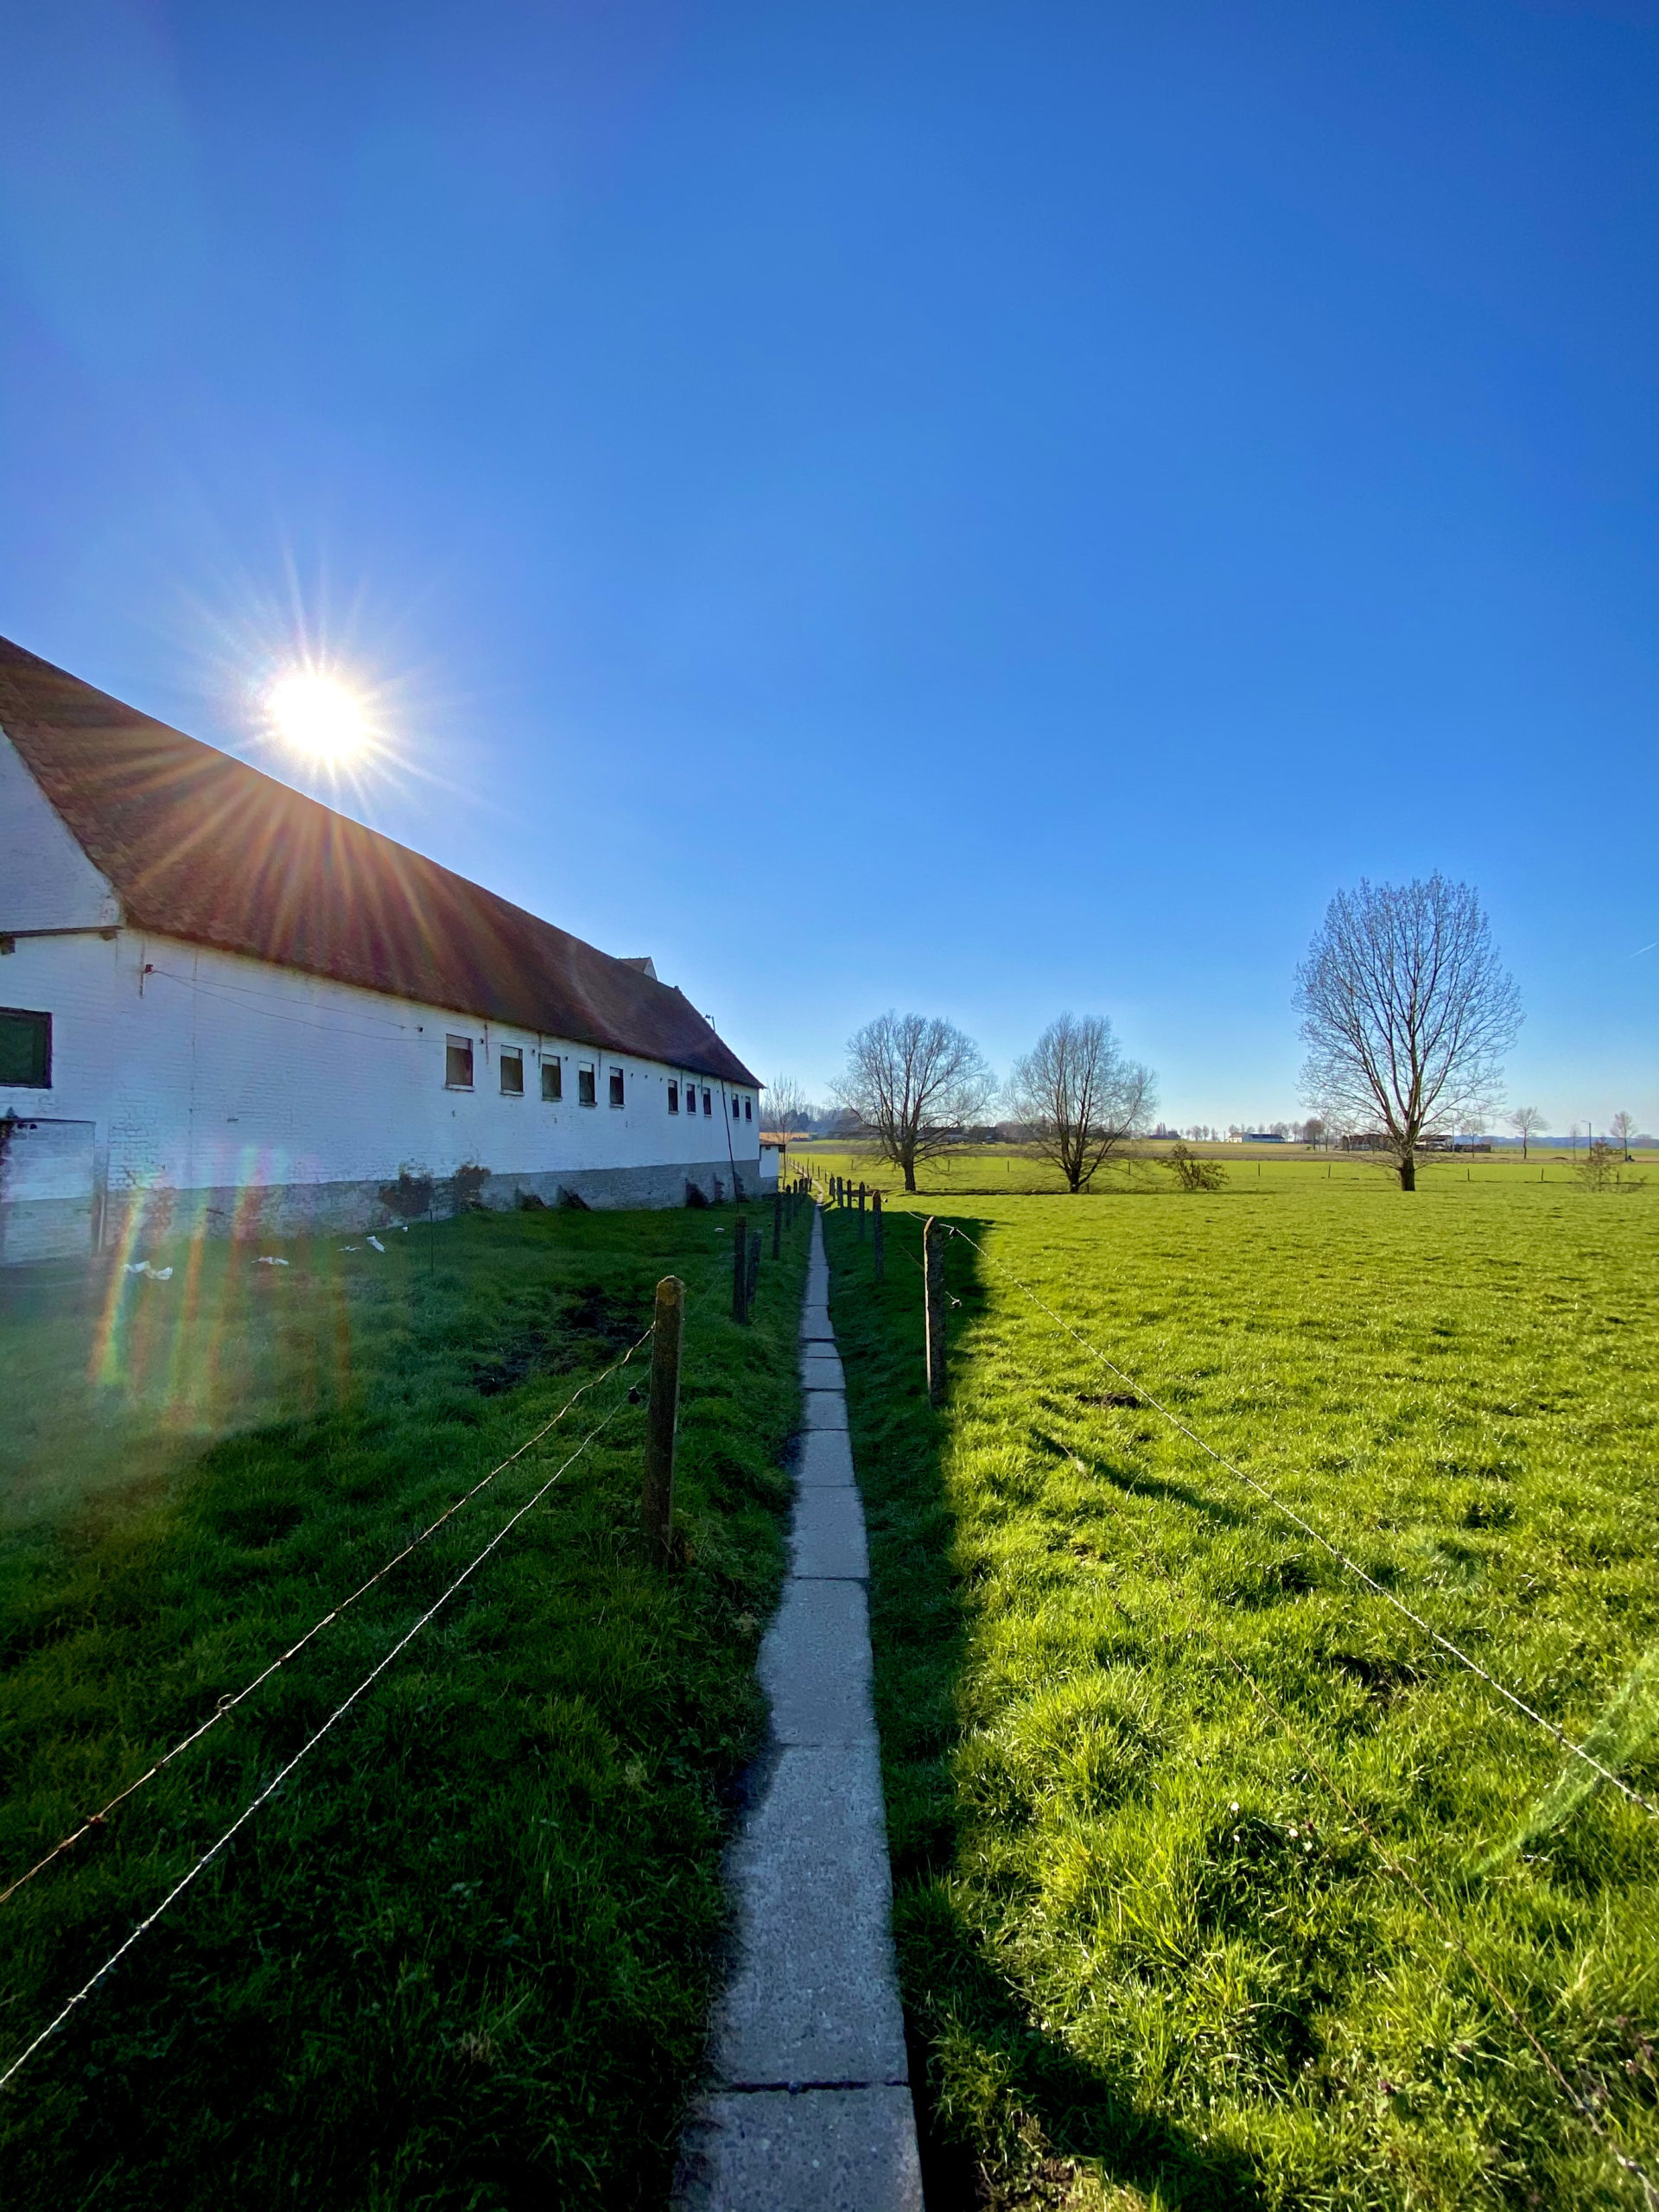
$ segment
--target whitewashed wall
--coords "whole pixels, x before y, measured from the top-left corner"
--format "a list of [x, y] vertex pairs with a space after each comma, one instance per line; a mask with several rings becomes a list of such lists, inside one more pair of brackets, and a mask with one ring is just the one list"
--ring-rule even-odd
[[[50, 1090], [0, 1089], [0, 1112], [94, 1124], [96, 1168], [109, 1243], [140, 1193], [152, 1216], [174, 1196], [228, 1231], [236, 1211], [273, 1230], [355, 1224], [385, 1217], [377, 1192], [403, 1168], [442, 1179], [467, 1162], [489, 1168], [485, 1203], [512, 1204], [521, 1189], [552, 1203], [568, 1188], [595, 1205], [683, 1204], [688, 1177], [711, 1196], [717, 1178], [730, 1196], [732, 1164], [750, 1192], [759, 1182], [759, 1119], [728, 1121], [734, 1098], [756, 1108], [755, 1096], [654, 1062], [399, 1000], [202, 947], [126, 931], [17, 938], [0, 963], [0, 1005], [49, 1012], [54, 1020]], [[451, 1034], [473, 1039], [474, 1089], [446, 1087], [446, 1043]], [[670, 1079], [710, 1090], [713, 1116], [667, 1112]], [[504, 1096], [499, 1087], [501, 1051], [512, 1046], [524, 1053], [524, 1095]], [[556, 1104], [540, 1097], [540, 1060], [559, 1056], [565, 1096]], [[579, 1105], [577, 1076], [583, 1063], [595, 1066], [598, 1104]], [[626, 1105], [608, 1104], [608, 1077], [623, 1069]]]
[[[111, 886], [82, 850], [45, 798], [10, 740], [0, 732], [0, 931], [72, 927], [119, 920], [118, 904]], [[0, 1003], [11, 1003], [0, 991]]]

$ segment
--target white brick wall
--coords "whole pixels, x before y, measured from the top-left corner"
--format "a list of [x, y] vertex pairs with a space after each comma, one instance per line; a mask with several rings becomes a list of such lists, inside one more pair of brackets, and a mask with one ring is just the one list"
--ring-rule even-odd
[[[0, 931], [66, 931], [16, 938], [0, 958], [0, 1006], [49, 1013], [54, 1020], [50, 1089], [0, 1088], [0, 1113], [95, 1125], [96, 1181], [117, 1217], [130, 1192], [302, 1192], [336, 1186], [349, 1207], [403, 1169], [442, 1179], [468, 1162], [492, 1171], [485, 1198], [511, 1204], [514, 1178], [550, 1197], [562, 1176], [611, 1178], [589, 1190], [613, 1203], [677, 1202], [684, 1193], [678, 1169], [702, 1168], [704, 1186], [732, 1160], [751, 1191], [758, 1179], [760, 1128], [755, 1095], [692, 1077], [699, 1111], [668, 1113], [669, 1084], [689, 1084], [684, 1070], [315, 977], [250, 958], [122, 928], [111, 888], [65, 830], [8, 741], [0, 737]], [[469, 1091], [446, 1084], [446, 1042], [452, 1034], [473, 1042], [474, 1084]], [[524, 1095], [501, 1092], [503, 1049], [523, 1053]], [[541, 1097], [541, 1061], [558, 1058], [564, 1095], [556, 1104]], [[580, 1104], [579, 1070], [594, 1066], [597, 1104]], [[623, 1071], [625, 1105], [609, 1104], [612, 1070]]]
[[6, 736], [0, 732], [0, 931], [39, 928], [73, 927], [116, 922], [120, 917], [111, 887], [68, 832]]
[[[21, 939], [0, 963], [0, 1002], [53, 1014], [54, 1080], [49, 1091], [10, 1090], [6, 1101], [21, 1114], [96, 1122], [111, 1186], [160, 1177], [179, 1191], [238, 1184], [349, 1181], [394, 1176], [402, 1164], [442, 1177], [470, 1160], [504, 1174], [703, 1162], [728, 1154], [720, 1084], [651, 1061], [392, 998], [236, 956], [122, 929], [111, 941], [94, 934]], [[454, 1033], [474, 1040], [475, 1086], [469, 1093], [445, 1086], [446, 1039]], [[713, 1117], [667, 1112], [670, 1077], [712, 1092]], [[758, 1167], [759, 1122], [741, 1119], [730, 1133], [738, 1166]], [[525, 1095], [503, 1096], [499, 1077], [504, 1046], [524, 1053]], [[539, 1060], [559, 1056], [565, 1097], [556, 1105], [540, 1097]], [[599, 1104], [577, 1104], [577, 1070], [595, 1066]], [[626, 1106], [608, 1105], [608, 1076], [624, 1071]]]

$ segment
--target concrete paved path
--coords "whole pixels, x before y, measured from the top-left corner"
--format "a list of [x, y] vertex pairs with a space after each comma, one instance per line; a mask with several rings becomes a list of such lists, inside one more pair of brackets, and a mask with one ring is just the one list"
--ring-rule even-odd
[[727, 1872], [736, 1908], [735, 1960], [712, 2024], [709, 2087], [686, 2131], [673, 2198], [678, 2212], [922, 2212], [922, 2190], [890, 1923], [891, 1887], [872, 1691], [864, 1523], [849, 1446], [842, 1367], [828, 1315], [828, 1274], [820, 1217], [815, 1212], [799, 1346], [806, 1409], [796, 1471], [790, 1580], [762, 1647], [759, 1672], [771, 1703], [771, 1740]]

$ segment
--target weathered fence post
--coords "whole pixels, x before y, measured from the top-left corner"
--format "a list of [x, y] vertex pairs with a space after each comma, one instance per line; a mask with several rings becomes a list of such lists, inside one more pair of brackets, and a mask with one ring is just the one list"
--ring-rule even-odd
[[741, 1323], [747, 1319], [747, 1218], [740, 1214], [734, 1224], [732, 1318]]
[[757, 1229], [752, 1232], [748, 1274], [746, 1297], [746, 1317], [757, 1293], [762, 1251], [762, 1233]]
[[781, 1248], [782, 1211], [782, 1193], [779, 1190], [773, 1192], [772, 1202], [772, 1255], [774, 1259], [779, 1257]]
[[946, 1366], [944, 1264], [944, 1232], [931, 1217], [925, 1224], [923, 1238], [926, 1335], [926, 1375], [930, 1402], [936, 1407], [943, 1403], [945, 1392]]
[[863, 1243], [867, 1227], [866, 1216], [866, 1185], [861, 1180], [857, 1186], [857, 1201], [859, 1217], [859, 1242]]
[[674, 1469], [684, 1295], [683, 1282], [672, 1275], [659, 1281], [656, 1294], [641, 1513], [642, 1535], [647, 1556], [653, 1563], [666, 1564], [671, 1555]]
[[874, 1192], [872, 1205], [874, 1262], [874, 1280], [878, 1282], [884, 1281], [884, 1231], [881, 1194], [879, 1189]]

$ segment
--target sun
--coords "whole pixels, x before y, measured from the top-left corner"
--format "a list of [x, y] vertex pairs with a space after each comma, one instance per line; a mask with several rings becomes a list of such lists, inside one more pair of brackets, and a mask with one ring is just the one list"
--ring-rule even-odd
[[350, 688], [334, 677], [315, 671], [295, 671], [276, 679], [264, 702], [275, 732], [288, 745], [321, 765], [344, 767], [368, 750], [372, 739], [362, 701]]

